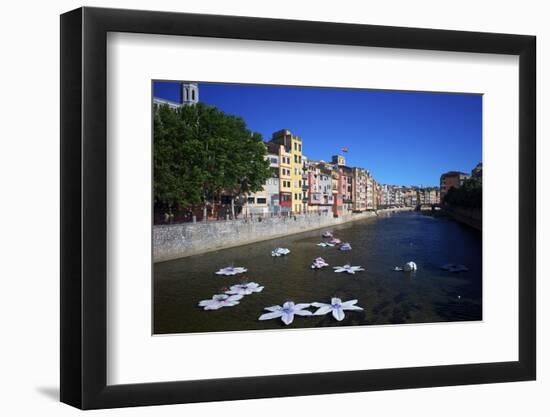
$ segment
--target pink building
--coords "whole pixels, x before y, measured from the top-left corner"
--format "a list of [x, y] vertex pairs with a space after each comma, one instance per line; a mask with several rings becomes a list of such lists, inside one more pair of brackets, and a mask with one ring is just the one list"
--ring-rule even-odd
[[342, 180], [342, 176], [340, 170], [335, 166], [332, 171], [331, 175], [332, 181], [333, 205], [333, 215], [337, 217], [343, 215], [343, 195], [342, 191], [344, 186], [344, 184]]
[[309, 164], [307, 172], [307, 180], [309, 189], [308, 198], [308, 211], [317, 212], [320, 210], [320, 205], [322, 204], [322, 200], [321, 180], [320, 169], [314, 164]]
[[353, 209], [353, 197], [354, 199], [353, 190], [353, 172], [352, 168], [345, 166], [341, 166], [339, 169], [340, 172], [341, 190], [340, 190], [342, 197], [343, 213], [351, 213]]

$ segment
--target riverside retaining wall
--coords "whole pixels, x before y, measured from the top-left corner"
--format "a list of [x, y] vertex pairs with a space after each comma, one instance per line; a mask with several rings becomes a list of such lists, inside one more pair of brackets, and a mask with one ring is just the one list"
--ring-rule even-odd
[[[243, 245], [336, 225], [377, 216], [376, 212], [364, 212], [366, 213], [349, 214], [336, 218], [329, 214], [312, 214], [287, 217], [275, 217], [247, 219], [176, 224], [172, 225], [157, 225], [153, 227], [153, 262], [160, 262], [195, 255], [226, 248]], [[378, 212], [395, 211], [405, 209], [387, 209]]]
[[480, 231], [482, 230], [482, 209], [476, 208], [471, 208], [455, 207], [445, 206], [444, 210], [455, 220], [459, 222], [467, 225], [476, 229]]

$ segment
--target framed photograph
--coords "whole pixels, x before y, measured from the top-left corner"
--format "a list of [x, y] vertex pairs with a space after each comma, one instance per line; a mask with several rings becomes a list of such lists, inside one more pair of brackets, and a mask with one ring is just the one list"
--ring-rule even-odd
[[81, 8], [61, 15], [61, 401], [85, 409], [534, 380], [536, 376], [535, 37], [529, 36], [224, 16], [92, 8]]

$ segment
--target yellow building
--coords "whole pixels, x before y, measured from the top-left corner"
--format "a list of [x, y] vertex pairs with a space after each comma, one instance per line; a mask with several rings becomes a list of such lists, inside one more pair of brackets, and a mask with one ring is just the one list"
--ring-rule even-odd
[[[291, 211], [295, 213], [300, 213], [305, 212], [303, 202], [304, 198], [303, 187], [303, 163], [302, 142], [301, 138], [292, 134], [292, 132], [287, 129], [283, 129], [274, 133], [270, 142], [284, 147], [284, 152], [280, 153], [280, 158], [282, 158], [283, 154], [290, 157], [290, 187], [289, 191], [291, 196]], [[282, 184], [281, 187], [281, 193], [287, 192], [287, 188], [283, 191]], [[281, 184], [283, 183], [282, 176], [281, 178]]]

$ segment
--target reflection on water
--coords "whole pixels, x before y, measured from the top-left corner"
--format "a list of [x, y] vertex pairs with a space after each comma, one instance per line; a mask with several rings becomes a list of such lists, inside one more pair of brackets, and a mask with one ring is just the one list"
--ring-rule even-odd
[[[289, 299], [297, 303], [328, 302], [333, 295], [344, 300], [357, 299], [364, 311], [347, 312], [343, 322], [336, 322], [332, 316], [296, 317], [291, 328], [481, 320], [482, 316], [482, 256], [481, 233], [446, 218], [434, 218], [417, 213], [409, 212], [382, 216], [342, 225], [331, 228], [335, 236], [352, 244], [353, 251], [342, 252], [334, 248], [323, 248], [316, 246], [324, 229], [156, 264], [154, 268], [154, 334], [269, 329], [280, 329], [286, 327], [280, 320], [257, 321], [265, 306], [280, 305]], [[265, 286], [263, 292], [245, 296], [237, 306], [213, 311], [204, 311], [196, 306], [199, 301], [221, 292], [223, 288], [240, 282], [243, 278]], [[235, 276], [216, 276], [214, 272], [230, 264], [248, 267], [248, 273]], [[365, 266], [366, 271], [351, 275], [333, 273], [332, 266], [347, 264]], [[443, 264], [454, 263], [467, 265], [469, 271], [454, 274], [440, 269]], [[396, 272], [391, 269], [408, 261], [415, 261], [419, 269], [414, 273]], [[321, 270], [310, 270], [311, 261], [321, 255], [331, 266]], [[279, 246], [289, 248], [292, 253], [285, 257], [273, 258], [270, 251]]]

